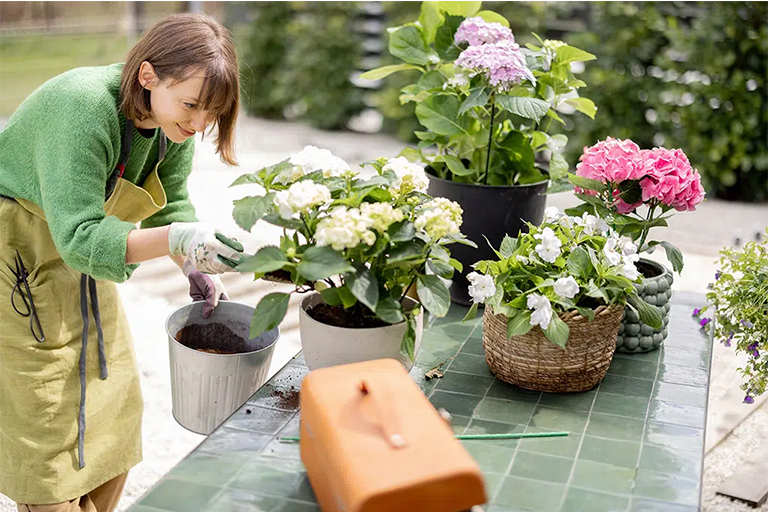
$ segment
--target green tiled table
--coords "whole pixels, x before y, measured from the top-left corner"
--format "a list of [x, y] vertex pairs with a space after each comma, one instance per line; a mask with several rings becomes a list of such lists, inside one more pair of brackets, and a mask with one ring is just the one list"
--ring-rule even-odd
[[[551, 394], [523, 390], [496, 380], [484, 362], [481, 319], [461, 324], [464, 308], [453, 306], [449, 317], [437, 321], [426, 333], [411, 376], [437, 407], [444, 407], [452, 414], [455, 433], [479, 433], [569, 431], [569, 437], [462, 442], [484, 471], [490, 502], [482, 507], [485, 512], [539, 511], [544, 512], [693, 512], [699, 510], [711, 346], [690, 316], [691, 309], [704, 303], [703, 296], [676, 294], [672, 304], [669, 337], [660, 350], [640, 355], [616, 354], [606, 377], [592, 391], [574, 394]], [[308, 370], [299, 354], [131, 508], [131, 512], [302, 512], [319, 511], [300, 459], [298, 444], [279, 443], [278, 437], [299, 435], [298, 388]], [[425, 371], [455, 355], [442, 379], [424, 380]]]

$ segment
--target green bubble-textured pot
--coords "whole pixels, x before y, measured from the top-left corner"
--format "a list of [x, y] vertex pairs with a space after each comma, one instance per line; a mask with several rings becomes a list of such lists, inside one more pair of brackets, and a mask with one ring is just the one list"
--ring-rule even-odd
[[668, 335], [669, 314], [671, 303], [673, 275], [665, 266], [648, 259], [641, 258], [637, 264], [644, 276], [648, 273], [654, 273], [653, 277], [643, 277], [641, 282], [634, 285], [640, 297], [646, 302], [659, 308], [663, 319], [662, 328], [656, 329], [641, 322], [637, 314], [628, 307], [625, 308], [624, 313], [619, 329], [616, 351], [626, 353], [642, 353], [657, 349]]

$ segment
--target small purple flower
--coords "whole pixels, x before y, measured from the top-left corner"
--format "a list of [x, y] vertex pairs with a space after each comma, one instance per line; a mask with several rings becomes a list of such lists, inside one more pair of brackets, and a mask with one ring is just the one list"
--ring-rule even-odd
[[515, 42], [512, 31], [508, 27], [496, 22], [487, 22], [483, 19], [479, 17], [472, 17], [464, 20], [457, 29], [454, 40], [457, 45], [463, 42], [468, 42], [470, 46], [478, 46], [484, 44], [493, 44], [502, 41], [506, 41]]
[[706, 326], [711, 320], [708, 318], [702, 318], [699, 323], [702, 328]]
[[758, 346], [757, 342], [754, 342], [747, 347], [747, 349], [751, 354], [754, 358], [759, 358], [759, 351], [757, 350], [757, 346]]
[[471, 46], [464, 50], [455, 61], [456, 65], [472, 70], [478, 73], [484, 73], [492, 86], [497, 86], [503, 90], [508, 90], [514, 85], [527, 80], [535, 84], [535, 78], [526, 65], [525, 58], [518, 45], [510, 41], [501, 41], [494, 44], [485, 44], [477, 46]]
[[718, 271], [716, 271], [715, 276], [715, 280], [719, 280], [720, 276], [721, 278], [721, 273], [718, 269]]
[[754, 326], [750, 321], [746, 320], [740, 320], [740, 323], [746, 327], [749, 328], [753, 328]]
[[692, 313], [692, 316], [699, 316], [699, 315], [701, 311], [699, 308], [695, 308]]
[[754, 402], [754, 398], [748, 395], [746, 396], [745, 396], [743, 404], [744, 403], [749, 404], [753, 404]]
[[731, 346], [731, 342], [734, 336], [734, 331], [730, 331], [729, 334], [728, 338], [724, 341], [724, 345], [727, 347], [729, 347]]

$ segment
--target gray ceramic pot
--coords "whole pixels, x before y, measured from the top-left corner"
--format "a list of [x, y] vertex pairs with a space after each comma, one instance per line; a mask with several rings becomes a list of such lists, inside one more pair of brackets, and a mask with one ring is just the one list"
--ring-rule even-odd
[[629, 308], [625, 308], [624, 314], [619, 329], [616, 351], [626, 353], [642, 353], [657, 349], [668, 335], [669, 312], [671, 307], [671, 301], [672, 292], [671, 287], [673, 280], [672, 274], [665, 266], [642, 257], [637, 264], [654, 268], [657, 274], [653, 277], [643, 278], [641, 283], [635, 285], [638, 295], [647, 303], [658, 307], [662, 315], [663, 324], [661, 329], [656, 329], [641, 322], [637, 314]]

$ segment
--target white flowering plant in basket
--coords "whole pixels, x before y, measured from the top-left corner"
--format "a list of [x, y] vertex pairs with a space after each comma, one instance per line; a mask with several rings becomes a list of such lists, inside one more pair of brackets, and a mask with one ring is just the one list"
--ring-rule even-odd
[[259, 219], [283, 228], [279, 245], [264, 247], [238, 264], [236, 270], [255, 274], [256, 279], [277, 277], [296, 286], [290, 293], [269, 293], [257, 304], [249, 335], [256, 336], [277, 326], [285, 316], [291, 294], [318, 291], [327, 305], [350, 310], [357, 317], [377, 318], [384, 324], [408, 323], [401, 347], [403, 354], [413, 360], [416, 316], [421, 308], [403, 309], [402, 302], [408, 289], [415, 285], [420, 305], [436, 318], [446, 315], [450, 305], [450, 295], [444, 280], [452, 277], [454, 270], [462, 271], [462, 265], [451, 257], [447, 246], [456, 243], [475, 245], [461, 234], [462, 210], [458, 204], [443, 198], [433, 198], [426, 194], [428, 180], [422, 168], [402, 158], [380, 159], [369, 163], [377, 173], [368, 179], [351, 170], [348, 164], [327, 150], [307, 145], [302, 151], [279, 163], [239, 177], [232, 185], [259, 184], [264, 194], [246, 197], [235, 202], [233, 215], [239, 226], [249, 231]]
[[464, 320], [474, 318], [481, 303], [495, 314], [502, 314], [507, 317], [507, 337], [523, 335], [533, 328], [539, 327], [548, 339], [564, 349], [569, 336], [569, 327], [557, 314], [575, 310], [592, 321], [598, 307], [614, 304], [627, 305], [638, 313], [642, 321], [654, 327], [660, 327], [663, 321], [660, 312], [639, 298], [633, 284], [640, 281], [640, 275], [633, 262], [638, 261], [637, 248], [629, 238], [620, 236], [614, 232], [598, 217], [585, 213], [580, 218], [561, 214], [555, 206], [545, 209], [545, 220], [539, 227], [528, 223], [529, 233], [519, 233], [517, 238], [505, 237], [497, 251], [498, 261], [479, 261], [472, 266], [476, 269], [467, 276], [470, 282], [469, 292], [473, 303]]

